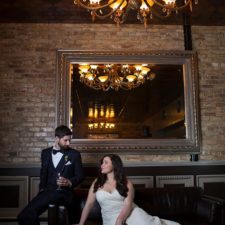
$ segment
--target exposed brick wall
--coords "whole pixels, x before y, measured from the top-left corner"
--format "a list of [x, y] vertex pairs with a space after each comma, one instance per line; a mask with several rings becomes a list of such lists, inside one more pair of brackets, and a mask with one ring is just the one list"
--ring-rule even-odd
[[[183, 50], [183, 31], [181, 26], [149, 26], [146, 31], [141, 25], [123, 25], [119, 30], [115, 25], [77, 24], [0, 24], [0, 126], [0, 161], [12, 163], [39, 163], [41, 149], [51, 145], [54, 138], [55, 114], [55, 83], [56, 49], [105, 50]], [[202, 134], [202, 150], [201, 159], [214, 160], [225, 159], [225, 97], [224, 71], [225, 63], [225, 27], [193, 27], [193, 46], [198, 51], [199, 61]], [[122, 156], [127, 162], [149, 161], [178, 161], [189, 160], [189, 155], [157, 156]], [[85, 154], [84, 162], [95, 162], [97, 158]]]
[[221, 159], [225, 159], [225, 27], [193, 27], [193, 38], [194, 42], [193, 45], [198, 53], [199, 62], [200, 94], [201, 121], [202, 133], [202, 152], [201, 157], [202, 159], [211, 160], [215, 159], [219, 160]]

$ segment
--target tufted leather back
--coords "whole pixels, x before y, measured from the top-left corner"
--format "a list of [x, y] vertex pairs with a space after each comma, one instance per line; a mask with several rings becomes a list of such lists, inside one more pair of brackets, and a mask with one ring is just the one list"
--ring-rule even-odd
[[[218, 216], [217, 209], [214, 203], [210, 203], [205, 199], [203, 197], [203, 189], [196, 187], [166, 187], [164, 188], [143, 188], [135, 190], [135, 197], [134, 201], [138, 206], [142, 208], [148, 213], [153, 216], [157, 216], [161, 218], [173, 220], [179, 222], [183, 225], [189, 224], [206, 225], [211, 224], [215, 225], [219, 225], [220, 223], [215, 222]], [[76, 189], [74, 192], [75, 198], [81, 212], [85, 204], [87, 197], [88, 193], [88, 189]], [[89, 217], [90, 220], [96, 222], [93, 224], [101, 224], [101, 210], [99, 205], [96, 201], [94, 206], [91, 211]]]
[[[201, 188], [191, 187], [186, 187], [184, 188], [144, 188], [135, 190], [135, 197], [134, 202], [140, 207], [144, 209], [151, 215], [156, 215], [163, 218], [174, 218], [183, 217], [181, 218], [192, 216], [197, 213], [198, 204], [198, 200], [201, 198], [202, 190]], [[86, 201], [87, 193], [88, 195], [88, 190], [84, 189], [76, 189], [75, 192], [75, 197], [79, 202], [81, 209], [82, 210]], [[98, 220], [101, 216], [101, 210], [99, 205], [96, 201], [89, 216], [89, 218]]]
[[156, 215], [163, 218], [177, 218], [182, 217], [182, 218], [191, 216], [196, 215], [197, 212], [198, 202], [201, 197], [202, 189], [194, 187], [186, 187], [184, 188], [152, 188], [136, 189], [135, 194], [135, 203], [142, 208], [144, 208], [148, 213], [152, 215]]

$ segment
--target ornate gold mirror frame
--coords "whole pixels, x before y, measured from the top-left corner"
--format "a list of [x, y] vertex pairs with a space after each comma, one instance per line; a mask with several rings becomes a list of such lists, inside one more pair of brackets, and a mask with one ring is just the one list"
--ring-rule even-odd
[[72, 139], [71, 145], [82, 152], [91, 153], [115, 152], [129, 154], [178, 154], [182, 153], [199, 154], [200, 150], [199, 124], [198, 107], [199, 109], [198, 98], [198, 83], [197, 60], [197, 56], [196, 52], [190, 51], [154, 51], [138, 52], [116, 51], [87, 51], [65, 50], [57, 50], [57, 61], [56, 84], [56, 126], [61, 124], [70, 125], [70, 113], [71, 91], [71, 77], [73, 64], [90, 63], [104, 64], [113, 63], [146, 63], [158, 65], [180, 65], [182, 69], [183, 73], [184, 99], [184, 108], [185, 118], [184, 122], [185, 128], [185, 138], [179, 139], [175, 138], [163, 139], [147, 138], [149, 139], [90, 139], [86, 138], [82, 139]]

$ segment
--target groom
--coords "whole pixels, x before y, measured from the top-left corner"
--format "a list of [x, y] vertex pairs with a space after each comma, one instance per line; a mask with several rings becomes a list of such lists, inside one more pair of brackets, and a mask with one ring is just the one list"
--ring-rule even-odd
[[[39, 192], [22, 211], [18, 216], [18, 221], [19, 225], [40, 225], [39, 216], [47, 209], [49, 204], [57, 204], [64, 205], [68, 208], [70, 220], [74, 219], [70, 213], [70, 209], [72, 205], [73, 193], [73, 188], [80, 183], [83, 178], [83, 171], [81, 157], [79, 152], [69, 147], [70, 142], [72, 133], [70, 129], [66, 126], [62, 125], [55, 129], [55, 141], [52, 147], [42, 150], [41, 157], [40, 185]], [[74, 221], [69, 221], [72, 223]]]

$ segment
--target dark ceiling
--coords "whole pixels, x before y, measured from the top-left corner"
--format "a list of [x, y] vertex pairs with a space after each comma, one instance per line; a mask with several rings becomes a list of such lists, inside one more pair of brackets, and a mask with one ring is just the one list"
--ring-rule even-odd
[[[0, 22], [15, 23], [40, 23], [38, 22], [47, 23], [92, 23], [90, 14], [84, 9], [82, 7], [78, 8], [73, 4], [73, 0], [0, 0]], [[193, 11], [191, 15], [191, 23], [194, 25], [221, 26], [225, 25], [225, 0], [197, 0], [199, 1], [198, 5], [193, 5]], [[169, 19], [160, 19], [155, 17], [151, 20], [150, 24], [182, 24], [182, 18], [181, 14]], [[134, 11], [130, 12], [130, 16], [126, 23], [131, 24], [139, 23], [136, 18], [137, 17]], [[104, 21], [98, 20], [94, 23], [114, 23], [109, 19]]]

